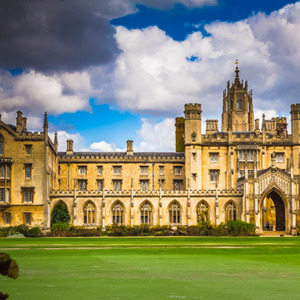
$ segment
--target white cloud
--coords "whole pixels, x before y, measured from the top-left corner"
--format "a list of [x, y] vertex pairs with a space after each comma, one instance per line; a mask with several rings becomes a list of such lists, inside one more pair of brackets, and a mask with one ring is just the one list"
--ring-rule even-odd
[[79, 110], [87, 110], [89, 107], [89, 97], [92, 96], [95, 91], [93, 91], [90, 82], [90, 76], [87, 72], [65, 73], [51, 75], [47, 75], [31, 70], [15, 77], [6, 71], [1, 74], [1, 82], [0, 99], [1, 107], [8, 112], [19, 109], [23, 110], [29, 113], [37, 114], [46, 111], [53, 114], [60, 114], [66, 112], [75, 112]]
[[[65, 131], [59, 131], [57, 132], [58, 138], [58, 151], [63, 152], [65, 152], [67, 147], [67, 145], [66, 141], [70, 139], [71, 140], [73, 140], [73, 150], [78, 152], [86, 150], [85, 147], [85, 139], [78, 133], [71, 134]], [[54, 141], [54, 132], [49, 132], [49, 135], [52, 141]]]
[[108, 143], [104, 141], [99, 141], [101, 142], [95, 142], [90, 145], [90, 147], [93, 151], [108, 152], [124, 152], [127, 150], [125, 149], [121, 149], [117, 147], [116, 147], [114, 143]]
[[171, 118], [167, 118], [161, 121], [157, 122], [154, 120], [142, 118], [142, 124], [141, 128], [137, 131], [137, 135], [136, 146], [134, 143], [134, 152], [175, 152], [175, 133], [174, 120]]

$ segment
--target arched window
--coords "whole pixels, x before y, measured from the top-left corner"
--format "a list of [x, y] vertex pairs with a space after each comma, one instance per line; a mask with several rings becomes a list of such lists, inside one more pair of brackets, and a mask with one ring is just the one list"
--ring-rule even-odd
[[0, 155], [3, 156], [4, 154], [4, 140], [2, 135], [0, 135]]
[[237, 109], [242, 109], [242, 103], [241, 99], [238, 99], [237, 102]]
[[146, 224], [151, 225], [152, 223], [153, 216], [152, 213], [152, 207], [149, 201], [145, 201], [143, 205], [142, 205], [140, 210], [141, 218], [141, 224]]
[[85, 205], [83, 209], [84, 217], [84, 224], [87, 225], [95, 225], [95, 215], [96, 209], [94, 204], [90, 201], [88, 201], [86, 205]]
[[112, 223], [115, 224], [120, 225], [124, 225], [124, 205], [119, 201], [118, 201], [113, 205], [112, 212]]
[[204, 201], [202, 201], [198, 204], [197, 208], [197, 212], [198, 222], [201, 221], [205, 221], [205, 222], [209, 221], [209, 208], [208, 204]]
[[232, 202], [231, 201], [226, 205], [225, 210], [226, 215], [225, 217], [225, 221], [228, 222], [230, 220], [236, 220], [236, 205]]
[[171, 224], [180, 224], [181, 222], [181, 213], [180, 204], [176, 201], [175, 201], [171, 203], [169, 207], [169, 220]]

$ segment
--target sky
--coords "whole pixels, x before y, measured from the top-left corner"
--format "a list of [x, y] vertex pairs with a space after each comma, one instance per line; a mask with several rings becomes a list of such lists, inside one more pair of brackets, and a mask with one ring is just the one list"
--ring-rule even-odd
[[221, 130], [222, 95], [228, 80], [234, 81], [235, 60], [239, 60], [240, 78], [248, 81], [249, 88], [253, 90], [253, 99], [255, 118], [260, 118], [264, 112], [267, 119], [277, 115], [289, 118], [291, 104], [300, 102], [300, 1], [273, 0], [269, 1], [245, 0], [44, 0], [0, 0], [0, 112], [5, 123], [15, 124], [16, 111], [21, 110], [26, 117], [28, 130], [42, 131], [44, 111], [48, 113], [49, 129], [51, 138], [57, 130], [59, 139], [59, 151], [66, 151], [66, 139], [74, 139], [74, 151], [125, 151], [126, 141], [130, 139], [134, 141], [134, 151], [157, 152], [175, 151], [174, 117], [183, 116], [184, 103], [198, 102], [202, 104], [203, 131], [206, 119], [218, 119]]

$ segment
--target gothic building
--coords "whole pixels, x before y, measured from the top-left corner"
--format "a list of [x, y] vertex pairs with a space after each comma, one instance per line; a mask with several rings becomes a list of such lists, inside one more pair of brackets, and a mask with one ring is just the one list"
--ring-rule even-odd
[[206, 212], [211, 222], [217, 225], [232, 219], [239, 219], [256, 224], [257, 232], [264, 231], [267, 220], [271, 225], [272, 230], [296, 233], [296, 225], [300, 223], [299, 205], [300, 131], [300, 104], [291, 105], [291, 134], [287, 134], [287, 125], [286, 118], [275, 117], [267, 121], [263, 115], [260, 129], [258, 119], [254, 120], [252, 91], [248, 89], [248, 83], [240, 80], [238, 66], [236, 66], [234, 83], [228, 82], [223, 97], [222, 125], [219, 132], [218, 120], [207, 120], [205, 133], [202, 133], [201, 122], [202, 115], [201, 104], [195, 103], [185, 104], [183, 117], [176, 118], [176, 152], [134, 152], [132, 141], [127, 141], [127, 152], [73, 152], [73, 140], [68, 140], [66, 152], [58, 152], [57, 135], [52, 143], [48, 135], [47, 115], [45, 113], [43, 131], [40, 133], [27, 131], [26, 120], [18, 110], [16, 125], [5, 124], [0, 117], [0, 226], [5, 226], [21, 224], [36, 225], [46, 228], [50, 227], [51, 213], [58, 203], [64, 204], [69, 210], [72, 224], [83, 226], [106, 226], [110, 224], [138, 225], [142, 224], [157, 225], [192, 225], [197, 223], [199, 213]]

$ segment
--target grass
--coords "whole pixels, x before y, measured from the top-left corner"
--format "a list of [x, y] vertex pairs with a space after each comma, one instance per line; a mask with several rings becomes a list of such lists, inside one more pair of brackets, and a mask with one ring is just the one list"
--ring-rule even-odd
[[0, 276], [0, 290], [9, 294], [11, 300], [44, 299], [198, 299], [296, 299], [300, 293], [300, 239], [296, 237], [292, 238], [229, 238], [197, 237], [111, 238], [104, 237], [100, 238], [76, 238], [0, 239], [0, 250], [9, 254], [19, 264], [20, 276], [15, 280]]

